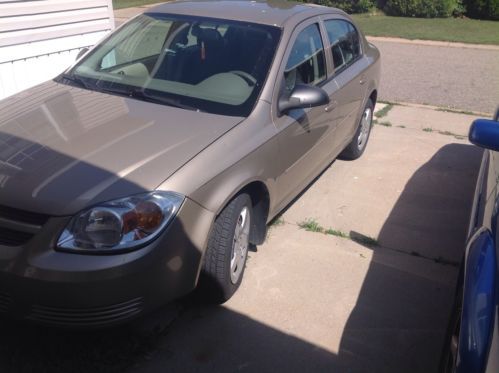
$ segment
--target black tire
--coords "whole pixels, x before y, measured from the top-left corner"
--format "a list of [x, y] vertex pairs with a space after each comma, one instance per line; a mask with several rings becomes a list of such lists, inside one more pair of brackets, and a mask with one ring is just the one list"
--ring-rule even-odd
[[[340, 159], [349, 160], [354, 160], [360, 158], [366, 149], [370, 134], [372, 126], [372, 122], [374, 110], [374, 105], [370, 98], [368, 100], [362, 114], [358, 127], [352, 140], [342, 152], [339, 156]], [[367, 115], [366, 112], [369, 109], [370, 112], [368, 120], [368, 126], [366, 136], [363, 142], [359, 142], [360, 136], [363, 129], [363, 121]]]
[[[441, 355], [440, 360], [439, 373], [454, 373], [456, 366], [456, 359], [457, 355], [453, 355], [451, 345], [459, 340], [460, 329], [460, 325], [462, 310], [464, 278], [464, 257], [461, 265], [455, 292], [453, 305], [447, 328]], [[455, 354], [457, 354], [458, 343], [453, 347], [456, 348]], [[454, 337], [456, 341], [453, 341]]]
[[236, 245], [235, 241], [236, 227], [241, 220], [242, 214], [246, 209], [248, 216], [243, 222], [248, 224], [248, 236], [251, 225], [252, 213], [252, 207], [251, 198], [246, 194], [239, 194], [226, 206], [215, 220], [213, 228], [209, 238], [200, 279], [199, 289], [202, 297], [206, 302], [220, 304], [230, 299], [239, 287], [243, 277], [249, 246], [248, 241], [244, 256], [237, 267], [240, 271], [236, 281], [232, 276], [234, 272], [231, 267], [231, 261], [233, 257], [234, 248]]

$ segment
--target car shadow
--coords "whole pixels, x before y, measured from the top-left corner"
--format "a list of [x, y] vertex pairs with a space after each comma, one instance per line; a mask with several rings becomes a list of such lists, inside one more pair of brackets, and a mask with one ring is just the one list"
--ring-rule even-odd
[[[334, 364], [334, 355], [323, 349], [223, 307], [201, 305], [193, 294], [182, 300], [180, 308], [181, 315], [176, 322], [170, 325], [171, 320], [166, 322], [167, 328], [163, 333], [151, 332], [135, 328], [139, 323], [117, 326], [102, 330], [94, 330], [90, 328], [81, 328], [74, 330], [43, 326], [14, 319], [26, 316], [30, 313], [29, 303], [21, 312], [14, 306], [0, 309], [0, 372], [15, 372], [58, 373], [77, 372], [108, 373], [130, 371], [142, 371], [150, 360], [155, 361], [152, 370], [181, 371], [210, 370], [214, 372], [232, 372], [246, 367], [263, 371], [306, 369], [311, 367], [320, 372]], [[36, 156], [42, 147], [33, 140], [0, 132], [0, 185], [1, 203], [6, 203], [10, 192], [19, 179], [29, 180], [46, 157], [58, 160], [50, 165], [65, 168], [76, 165], [85, 169], [87, 175], [97, 175], [106, 181], [117, 176], [97, 165], [81, 160], [76, 160], [47, 146], [43, 148], [43, 154]], [[0, 272], [0, 290], [11, 293], [12, 300], [22, 299], [28, 303], [32, 296], [20, 289], [14, 294], [5, 275]], [[146, 192], [142, 187], [131, 182], [126, 177], [119, 180], [122, 187], [135, 193]], [[0, 253], [0, 267], [12, 269], [14, 259]], [[165, 343], [172, 343], [177, 351], [177, 358], [169, 362], [170, 353], [164, 349]], [[200, 337], [192, 339], [194, 328]], [[53, 132], [53, 141], [58, 141], [58, 134]], [[176, 225], [182, 230], [183, 225], [180, 220]], [[164, 366], [159, 365], [164, 359], [168, 360]], [[150, 317], [145, 317], [143, 321], [146, 325]], [[23, 197], [20, 190], [16, 198]], [[20, 161], [14, 165], [9, 160]], [[155, 327], [154, 319], [150, 326]]]
[[[459, 264], [463, 256], [470, 213], [483, 150], [471, 145], [451, 144], [443, 147], [412, 175], [383, 225], [376, 243], [358, 232], [349, 232], [352, 239], [372, 250], [373, 256], [356, 304], [350, 315], [342, 336], [338, 359], [342, 361], [356, 357], [365, 364], [358, 371], [381, 372], [399, 372], [401, 367], [406, 367], [406, 372], [436, 372], [437, 370], [453, 299]], [[450, 273], [446, 280], [441, 277], [440, 271]], [[386, 260], [386, 253], [391, 253], [391, 261]]]
[[[374, 253], [355, 306], [344, 329], [338, 354], [253, 319], [223, 306], [200, 306], [193, 297], [184, 298], [181, 314], [162, 334], [140, 335], [126, 326], [100, 331], [77, 332], [37, 326], [23, 322], [3, 321], [0, 325], [0, 372], [6, 372], [157, 372], [161, 371], [214, 372], [256, 371], [261, 372], [326, 372], [399, 372], [402, 365], [410, 372], [431, 372], [436, 370], [452, 298], [451, 286], [436, 283], [424, 278], [414, 282], [414, 276], [407, 276], [408, 267], [398, 268], [396, 262], [386, 266], [377, 245], [366, 244]], [[455, 266], [462, 256], [469, 212], [479, 166], [481, 151], [469, 145], [452, 144], [442, 148], [411, 177], [381, 231], [377, 242], [383, 250], [397, 250], [401, 255], [416, 256], [431, 263], [444, 259], [447, 266]], [[87, 165], [101, 172], [96, 165]], [[414, 240], [422, 243], [416, 246]]]
[[[463, 253], [468, 219], [481, 157], [481, 150], [470, 145], [451, 144], [441, 148], [432, 158], [415, 172], [409, 180], [384, 225], [377, 242], [358, 232], [351, 232], [352, 239], [363, 244], [374, 252], [354, 308], [343, 331], [338, 354], [257, 321], [223, 306], [201, 306], [192, 298], [187, 298], [182, 316], [175, 322], [161, 341], [153, 357], [131, 370], [135, 372], [178, 371], [201, 372], [232, 372], [237, 371], [260, 372], [401, 372], [436, 372], [453, 296], [453, 282], [457, 273], [457, 265]], [[451, 279], [438, 280], [440, 270], [450, 274]], [[417, 234], [405, 236], [401, 233], [410, 229], [419, 230]], [[415, 247], [414, 239], [426, 244]], [[392, 253], [390, 263], [385, 258], [387, 253]], [[456, 235], [450, 238], [444, 235]]]

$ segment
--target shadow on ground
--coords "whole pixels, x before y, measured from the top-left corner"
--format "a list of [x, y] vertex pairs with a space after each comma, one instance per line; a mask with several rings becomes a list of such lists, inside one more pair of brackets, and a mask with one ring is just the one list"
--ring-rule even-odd
[[456, 264], [460, 262], [465, 243], [474, 191], [482, 155], [482, 150], [475, 146], [463, 144], [450, 144], [443, 147], [425, 164], [417, 170], [408, 182], [383, 226], [378, 237], [379, 244], [384, 247], [400, 250], [410, 254], [446, 261]]
[[[452, 287], [421, 279], [414, 283], [414, 276], [395, 266], [386, 266], [376, 259], [377, 253], [374, 246], [374, 256], [354, 308], [344, 329], [338, 355], [325, 349], [221, 306], [200, 306], [188, 299], [181, 315], [165, 334], [148, 337], [139, 336], [127, 328], [81, 333], [43, 328], [21, 323], [4, 323], [0, 325], [0, 372], [107, 372], [260, 372], [400, 372], [402, 366], [406, 372], [432, 372], [436, 369], [452, 297]], [[424, 165], [410, 179], [385, 224], [379, 237], [380, 246], [402, 250], [408, 254], [428, 257], [429, 263], [441, 257], [450, 263], [459, 261], [462, 255], [467, 224], [481, 152], [470, 145], [451, 144], [442, 148]], [[275, 310], [285, 316], [285, 310]], [[305, 324], [296, 328], [307, 328]]]
[[19, 322], [9, 323], [3, 321], [0, 325], [0, 371], [5, 373], [30, 372], [36, 373], [101, 372], [120, 372], [132, 366], [137, 362], [147, 358], [149, 353], [155, 350], [159, 336], [149, 337], [141, 337], [127, 328], [112, 329], [104, 331], [75, 332], [41, 327]]
[[[407, 276], [403, 269], [379, 264], [377, 246], [373, 246], [373, 258], [363, 284], [357, 303], [350, 316], [342, 337], [339, 359], [344, 360], [354, 357], [365, 361], [365, 372], [398, 372], [402, 366], [406, 372], [436, 372], [453, 298], [454, 284], [440, 284], [424, 279], [414, 282], [415, 276]], [[463, 256], [471, 206], [482, 153], [480, 149], [470, 145], [452, 144], [443, 147], [410, 178], [379, 234], [378, 241], [380, 246], [425, 259], [428, 265], [436, 263], [454, 267], [457, 281], [457, 268]]]

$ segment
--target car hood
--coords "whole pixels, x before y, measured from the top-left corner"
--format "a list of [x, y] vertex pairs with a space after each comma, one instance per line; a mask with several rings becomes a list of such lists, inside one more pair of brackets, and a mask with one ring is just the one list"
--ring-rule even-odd
[[216, 115], [181, 109], [77, 88], [53, 82], [47, 82], [0, 102], [0, 205], [57, 216], [69, 215], [95, 203], [153, 190], [184, 164], [211, 143], [240, 122], [242, 118]]

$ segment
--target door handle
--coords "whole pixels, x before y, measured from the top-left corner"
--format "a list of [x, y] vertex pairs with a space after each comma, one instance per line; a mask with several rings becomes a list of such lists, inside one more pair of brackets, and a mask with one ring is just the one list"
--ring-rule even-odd
[[331, 112], [333, 110], [337, 107], [337, 101], [334, 101], [329, 104], [329, 105], [325, 107], [325, 111], [327, 112]]
[[326, 112], [330, 112], [336, 108], [336, 104], [334, 104], [326, 106], [325, 110]]

